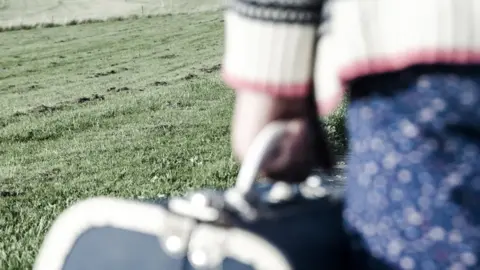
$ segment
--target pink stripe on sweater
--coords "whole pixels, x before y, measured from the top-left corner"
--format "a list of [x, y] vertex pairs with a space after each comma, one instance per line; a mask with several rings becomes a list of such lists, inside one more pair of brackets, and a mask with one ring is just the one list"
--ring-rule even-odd
[[225, 83], [236, 90], [248, 90], [262, 92], [273, 95], [283, 97], [306, 97], [311, 89], [312, 82], [298, 83], [280, 83], [258, 82], [242, 79], [231, 74], [224, 70], [222, 72], [222, 77]]
[[[342, 83], [342, 88], [329, 99], [317, 101], [319, 114], [325, 116], [332, 112], [342, 101], [344, 93], [349, 81], [363, 76], [395, 71], [399, 71], [410, 66], [417, 64], [480, 64], [480, 51], [468, 50], [457, 50], [425, 49], [423, 50], [411, 51], [391, 56], [380, 57], [356, 62], [346, 66], [340, 70], [339, 77]], [[237, 77], [223, 70], [222, 75], [223, 79], [229, 86], [238, 90], [249, 90], [263, 92], [276, 96], [291, 97], [301, 97], [306, 96], [311, 88], [312, 82], [293, 84], [274, 83], [249, 81]]]

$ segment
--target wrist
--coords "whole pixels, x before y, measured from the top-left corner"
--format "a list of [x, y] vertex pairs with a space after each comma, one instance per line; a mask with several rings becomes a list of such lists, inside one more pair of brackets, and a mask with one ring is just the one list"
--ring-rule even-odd
[[235, 108], [233, 118], [232, 142], [233, 150], [237, 156], [241, 161], [251, 143], [259, 132], [270, 122], [278, 120], [286, 120], [306, 118], [307, 114], [306, 97], [285, 97], [273, 96], [265, 93], [246, 90], [241, 90], [236, 92]]

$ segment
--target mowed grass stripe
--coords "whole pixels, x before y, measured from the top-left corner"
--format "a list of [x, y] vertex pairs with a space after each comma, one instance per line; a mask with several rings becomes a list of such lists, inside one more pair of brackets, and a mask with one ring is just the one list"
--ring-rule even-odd
[[0, 269], [29, 269], [45, 233], [54, 218], [68, 206], [81, 199], [100, 195], [147, 199], [165, 195], [177, 194], [199, 187], [225, 187], [232, 184], [237, 168], [231, 157], [229, 133], [233, 92], [220, 81], [218, 70], [222, 54], [223, 28], [221, 13], [212, 12], [76, 26], [1, 33], [0, 68], [0, 228]]
[[[145, 18], [122, 22], [107, 22], [103, 24], [81, 25], [76, 26], [2, 33], [2, 39], [4, 46], [0, 51], [0, 99], [0, 114], [7, 110], [3, 103], [18, 105], [18, 109], [24, 108], [26, 103], [46, 98], [45, 91], [56, 92], [59, 98], [68, 97], [73, 92], [90, 88], [92, 93], [101, 85], [99, 81], [109, 82], [115, 80], [131, 80], [133, 75], [150, 77], [155, 76], [161, 79], [177, 75], [196, 66], [212, 64], [220, 61], [219, 49], [221, 45], [223, 28], [220, 21], [220, 13], [168, 16], [157, 18]], [[12, 92], [33, 88], [45, 88], [41, 92], [20, 98]], [[30, 45], [18, 45], [16, 40], [33, 40]], [[104, 76], [94, 77], [99, 73], [104, 73], [110, 77]], [[212, 21], [211, 16], [215, 16], [216, 21]], [[127, 31], [132, 27], [136, 31]], [[75, 39], [68, 38], [73, 35]], [[97, 35], [92, 35], [90, 31]]]

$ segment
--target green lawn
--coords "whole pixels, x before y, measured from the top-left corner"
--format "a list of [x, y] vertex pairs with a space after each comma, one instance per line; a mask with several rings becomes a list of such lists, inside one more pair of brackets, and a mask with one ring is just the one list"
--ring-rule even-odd
[[120, 16], [158, 14], [186, 12], [211, 11], [220, 8], [225, 4], [225, 0], [65, 0], [0, 0], [0, 26], [5, 26], [21, 24], [50, 23], [64, 23], [72, 20], [101, 19]]
[[164, 195], [177, 194], [191, 188], [206, 187], [225, 187], [232, 184], [237, 168], [231, 157], [229, 142], [229, 127], [234, 93], [221, 82], [218, 72], [222, 54], [223, 26], [221, 12], [211, 12], [72, 26], [0, 33], [0, 269], [29, 269], [45, 233], [54, 218], [65, 208], [79, 200], [100, 195], [150, 199]]

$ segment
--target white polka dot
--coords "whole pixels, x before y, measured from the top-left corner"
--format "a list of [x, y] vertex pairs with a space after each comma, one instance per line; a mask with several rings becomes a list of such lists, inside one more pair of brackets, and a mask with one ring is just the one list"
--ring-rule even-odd
[[359, 152], [359, 151], [361, 148], [360, 142], [356, 141], [354, 142], [352, 142], [352, 147], [354, 152]]
[[419, 151], [412, 151], [408, 156], [408, 160], [413, 164], [420, 164], [422, 162], [423, 158], [423, 153]]
[[365, 224], [363, 227], [363, 232], [367, 237], [371, 237], [375, 236], [376, 232], [375, 226], [371, 224]]
[[406, 219], [409, 224], [416, 226], [421, 225], [423, 222], [423, 216], [413, 208], [406, 208], [405, 211]]
[[448, 239], [450, 243], [458, 243], [462, 242], [463, 238], [461, 234], [458, 230], [454, 230], [450, 232], [448, 236]]
[[436, 195], [435, 198], [435, 205], [438, 206], [442, 206], [449, 198], [449, 194], [447, 193], [444, 192], [446, 191], [439, 190]]
[[424, 253], [427, 248], [427, 247], [431, 246], [431, 241], [427, 240], [425, 238], [421, 239], [415, 240], [411, 242], [411, 248], [417, 252], [419, 252]]
[[402, 130], [403, 135], [409, 138], [413, 138], [418, 136], [419, 132], [418, 127], [409, 121], [407, 120], [403, 120], [400, 124], [401, 132]]
[[365, 152], [367, 148], [365, 146], [363, 141], [357, 141], [353, 143], [353, 147], [355, 152], [360, 153], [361, 153]]
[[375, 186], [375, 187], [379, 188], [383, 188], [386, 187], [387, 183], [387, 179], [385, 177], [381, 176], [376, 176], [373, 181]]
[[439, 98], [435, 98], [432, 102], [432, 104], [435, 110], [438, 111], [442, 111], [446, 108], [446, 104], [445, 101]]
[[399, 171], [397, 175], [398, 179], [401, 183], [408, 183], [412, 180], [412, 176], [410, 172], [410, 171], [403, 169]]
[[425, 183], [421, 185], [421, 191], [423, 195], [428, 196], [434, 194], [435, 190], [435, 187], [433, 185], [426, 183]]
[[463, 263], [469, 266], [473, 266], [477, 263], [477, 259], [476, 255], [471, 252], [465, 252], [461, 254], [461, 259]]
[[377, 151], [382, 151], [384, 149], [384, 145], [382, 140], [378, 138], [373, 138], [370, 143], [370, 146], [372, 150]]
[[462, 183], [462, 176], [458, 173], [454, 172], [456, 173], [452, 173], [445, 178], [445, 183], [449, 185], [450, 186], [457, 186]]
[[375, 206], [379, 204], [381, 200], [381, 196], [376, 192], [369, 192], [367, 196], [367, 200], [370, 204], [375, 205]]
[[389, 226], [383, 222], [382, 222], [378, 224], [377, 225], [377, 232], [380, 234], [384, 234], [388, 232], [389, 228]]
[[365, 172], [370, 175], [373, 175], [377, 173], [378, 171], [378, 167], [376, 163], [372, 161], [370, 162], [368, 162], [365, 166]]
[[393, 225], [393, 221], [391, 217], [387, 216], [383, 216], [385, 217], [382, 217], [382, 223], [386, 225], [385, 226], [389, 227]]
[[420, 197], [418, 200], [418, 204], [420, 207], [420, 208], [425, 210], [430, 208], [431, 206], [431, 202], [429, 198], [427, 197]]
[[447, 269], [452, 270], [466, 270], [466, 268], [463, 264], [459, 263], [455, 263], [453, 264]]
[[475, 94], [474, 95], [473, 91], [467, 91], [465, 88], [464, 90], [460, 95], [460, 103], [463, 105], [467, 106], [471, 106], [471, 105], [476, 103], [477, 100]]
[[364, 174], [362, 174], [358, 176], [357, 180], [360, 186], [367, 187], [370, 185], [372, 178], [371, 180], [371, 176]]
[[435, 117], [436, 113], [433, 109], [429, 108], [425, 108], [421, 110], [418, 117], [420, 122], [428, 122], [432, 121]]
[[395, 257], [399, 256], [401, 253], [404, 247], [402, 243], [403, 242], [401, 242], [397, 240], [393, 240], [391, 241], [390, 241], [387, 247], [387, 251], [390, 256]]
[[429, 88], [431, 85], [430, 81], [426, 78], [421, 78], [418, 83], [419, 86], [423, 88]]
[[400, 261], [400, 265], [402, 269], [408, 270], [410, 269], [414, 269], [415, 265], [415, 261], [412, 258], [408, 257], [403, 257]]
[[387, 154], [386, 155], [382, 162], [383, 167], [386, 169], [393, 169], [397, 166], [398, 162], [398, 160], [396, 152], [391, 152]]
[[371, 108], [367, 107], [362, 107], [360, 110], [360, 117], [364, 120], [370, 120], [373, 116], [373, 112]]
[[394, 189], [391, 190], [390, 196], [393, 201], [401, 201], [403, 198], [404, 197], [403, 192], [402, 190], [394, 188]]
[[446, 232], [445, 231], [443, 228], [439, 227], [433, 227], [428, 233], [429, 238], [435, 241], [442, 241], [445, 237]]

